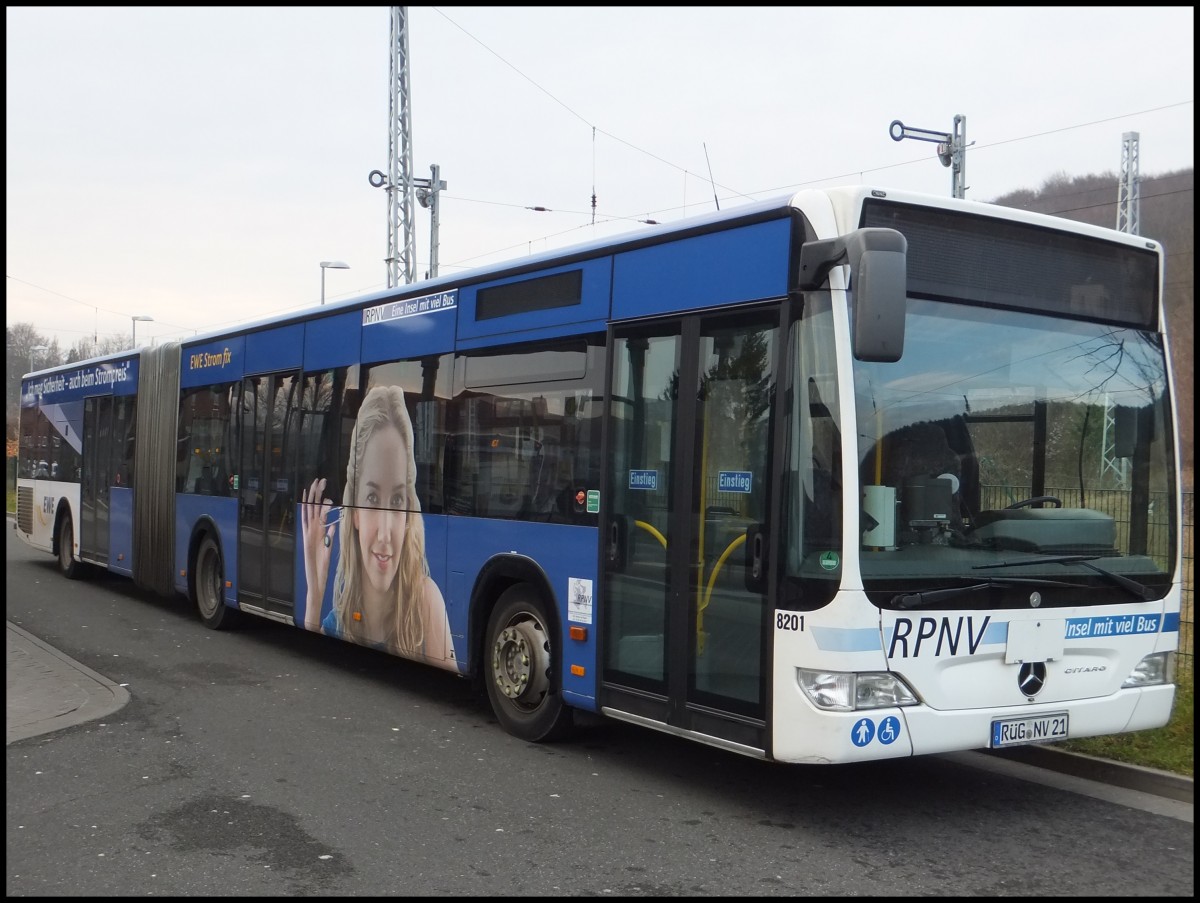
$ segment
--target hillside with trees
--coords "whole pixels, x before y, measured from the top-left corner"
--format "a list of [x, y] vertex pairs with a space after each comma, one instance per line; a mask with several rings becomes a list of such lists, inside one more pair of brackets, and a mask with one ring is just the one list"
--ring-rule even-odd
[[[1166, 258], [1164, 280], [1167, 329], [1176, 392], [1184, 489], [1193, 489], [1194, 446], [1193, 442], [1194, 354], [1194, 167], [1165, 174], [1139, 178], [1139, 234], [1163, 243]], [[1118, 177], [1115, 173], [1075, 177], [1059, 174], [1049, 178], [1038, 190], [1022, 190], [991, 200], [995, 204], [1050, 214], [1110, 228], [1117, 225]]]

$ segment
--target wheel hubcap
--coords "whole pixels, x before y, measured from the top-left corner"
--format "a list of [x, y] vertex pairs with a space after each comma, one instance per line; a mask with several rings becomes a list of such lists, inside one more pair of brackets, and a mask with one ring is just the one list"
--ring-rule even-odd
[[494, 645], [492, 665], [495, 683], [504, 696], [525, 706], [536, 706], [549, 688], [549, 654], [544, 632], [535, 620], [523, 620], [510, 624], [501, 631]]
[[210, 616], [215, 612], [220, 600], [220, 576], [216, 558], [211, 552], [203, 553], [198, 581], [198, 593], [200, 604], [206, 616]]

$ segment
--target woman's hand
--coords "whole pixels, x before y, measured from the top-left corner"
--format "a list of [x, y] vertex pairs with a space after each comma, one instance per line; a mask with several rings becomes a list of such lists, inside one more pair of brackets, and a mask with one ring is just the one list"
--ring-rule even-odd
[[326, 525], [325, 521], [332, 507], [331, 500], [323, 497], [327, 482], [325, 478], [319, 478], [303, 493], [301, 508], [301, 522], [307, 592], [304, 619], [304, 626], [310, 630], [319, 630], [322, 604], [324, 597], [330, 563], [333, 537], [336, 530], [336, 523]]

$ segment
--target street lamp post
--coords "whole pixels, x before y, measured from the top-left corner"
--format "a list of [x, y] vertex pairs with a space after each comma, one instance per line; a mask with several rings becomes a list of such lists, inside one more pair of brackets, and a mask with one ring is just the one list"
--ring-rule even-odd
[[320, 261], [321, 275], [321, 305], [325, 305], [325, 272], [327, 268], [344, 269], [350, 269], [349, 265], [340, 261]]
[[135, 315], [131, 317], [132, 323], [133, 350], [137, 350], [136, 331], [136, 326], [138, 321], [153, 321], [154, 317], [146, 315]]
[[29, 371], [33, 372], [35, 365], [35, 356], [38, 354], [43, 353], [49, 350], [49, 346], [45, 345], [35, 345], [30, 348], [30, 354]]

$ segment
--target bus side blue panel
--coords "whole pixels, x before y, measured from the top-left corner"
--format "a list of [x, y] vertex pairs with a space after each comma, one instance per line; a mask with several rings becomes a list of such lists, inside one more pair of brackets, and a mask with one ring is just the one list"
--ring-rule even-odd
[[221, 497], [187, 494], [176, 494], [175, 537], [175, 566], [174, 577], [176, 590], [186, 595], [188, 590], [188, 550], [194, 527], [200, 520], [207, 519], [216, 524], [222, 555], [226, 581], [234, 580], [234, 584], [225, 590], [226, 603], [236, 600], [237, 548], [237, 527], [238, 499], [234, 497]]
[[[593, 321], [604, 322], [608, 316], [612, 281], [612, 257], [605, 257], [465, 287], [460, 292], [458, 323], [460, 346], [471, 347], [471, 340], [489, 336], [495, 337], [541, 329], [543, 335], [574, 334], [580, 330], [560, 328], [570, 325], [578, 326]], [[526, 281], [575, 270], [582, 270], [581, 300], [579, 304], [520, 312], [476, 320], [478, 291], [498, 286]], [[546, 327], [561, 327], [555, 330], [547, 330]]]
[[82, 364], [77, 368], [23, 380], [21, 384], [21, 407], [26, 408], [59, 404], [69, 401], [81, 401], [86, 397], [109, 395], [136, 395], [140, 359], [135, 357], [92, 364]]
[[[455, 317], [453, 304], [413, 315], [405, 315], [401, 308], [405, 301], [385, 303], [379, 307], [389, 310], [390, 316], [380, 317], [362, 326], [361, 361], [365, 364], [444, 353], [453, 350]], [[357, 314], [361, 323], [368, 312], [360, 310]], [[417, 304], [417, 299], [408, 299]]]
[[245, 371], [245, 336], [239, 336], [223, 339], [209, 340], [183, 345], [181, 367], [181, 388], [186, 389], [195, 387], [240, 381]]
[[336, 368], [358, 363], [361, 339], [362, 314], [358, 310], [343, 313], [305, 323], [303, 366], [305, 373]]
[[298, 369], [302, 361], [304, 334], [304, 323], [296, 323], [246, 335], [246, 356], [245, 373], [248, 375]]
[[[517, 554], [530, 558], [545, 573], [550, 585], [564, 638], [570, 625], [587, 626], [587, 641], [562, 639], [563, 689], [565, 699], [573, 706], [596, 711], [596, 630], [591, 594], [597, 590], [596, 574], [599, 536], [598, 528], [467, 517], [446, 517], [446, 530], [427, 530], [427, 549], [432, 569], [437, 561], [445, 562], [448, 549], [457, 566], [444, 575], [434, 574], [447, 601], [456, 648], [462, 662], [462, 638], [466, 637], [470, 596], [480, 570], [492, 557]], [[436, 534], [438, 542], [445, 535], [445, 549], [432, 549], [431, 534]], [[571, 674], [573, 664], [584, 668], [583, 676]], [[487, 663], [473, 663], [484, 668]]]
[[109, 554], [108, 569], [116, 573], [131, 577], [133, 561], [132, 517], [134, 492], [130, 487], [109, 487]]
[[676, 241], [617, 254], [614, 263], [612, 318], [617, 320], [786, 295], [789, 242], [791, 223], [787, 218], [750, 225], [728, 231], [694, 236]]

